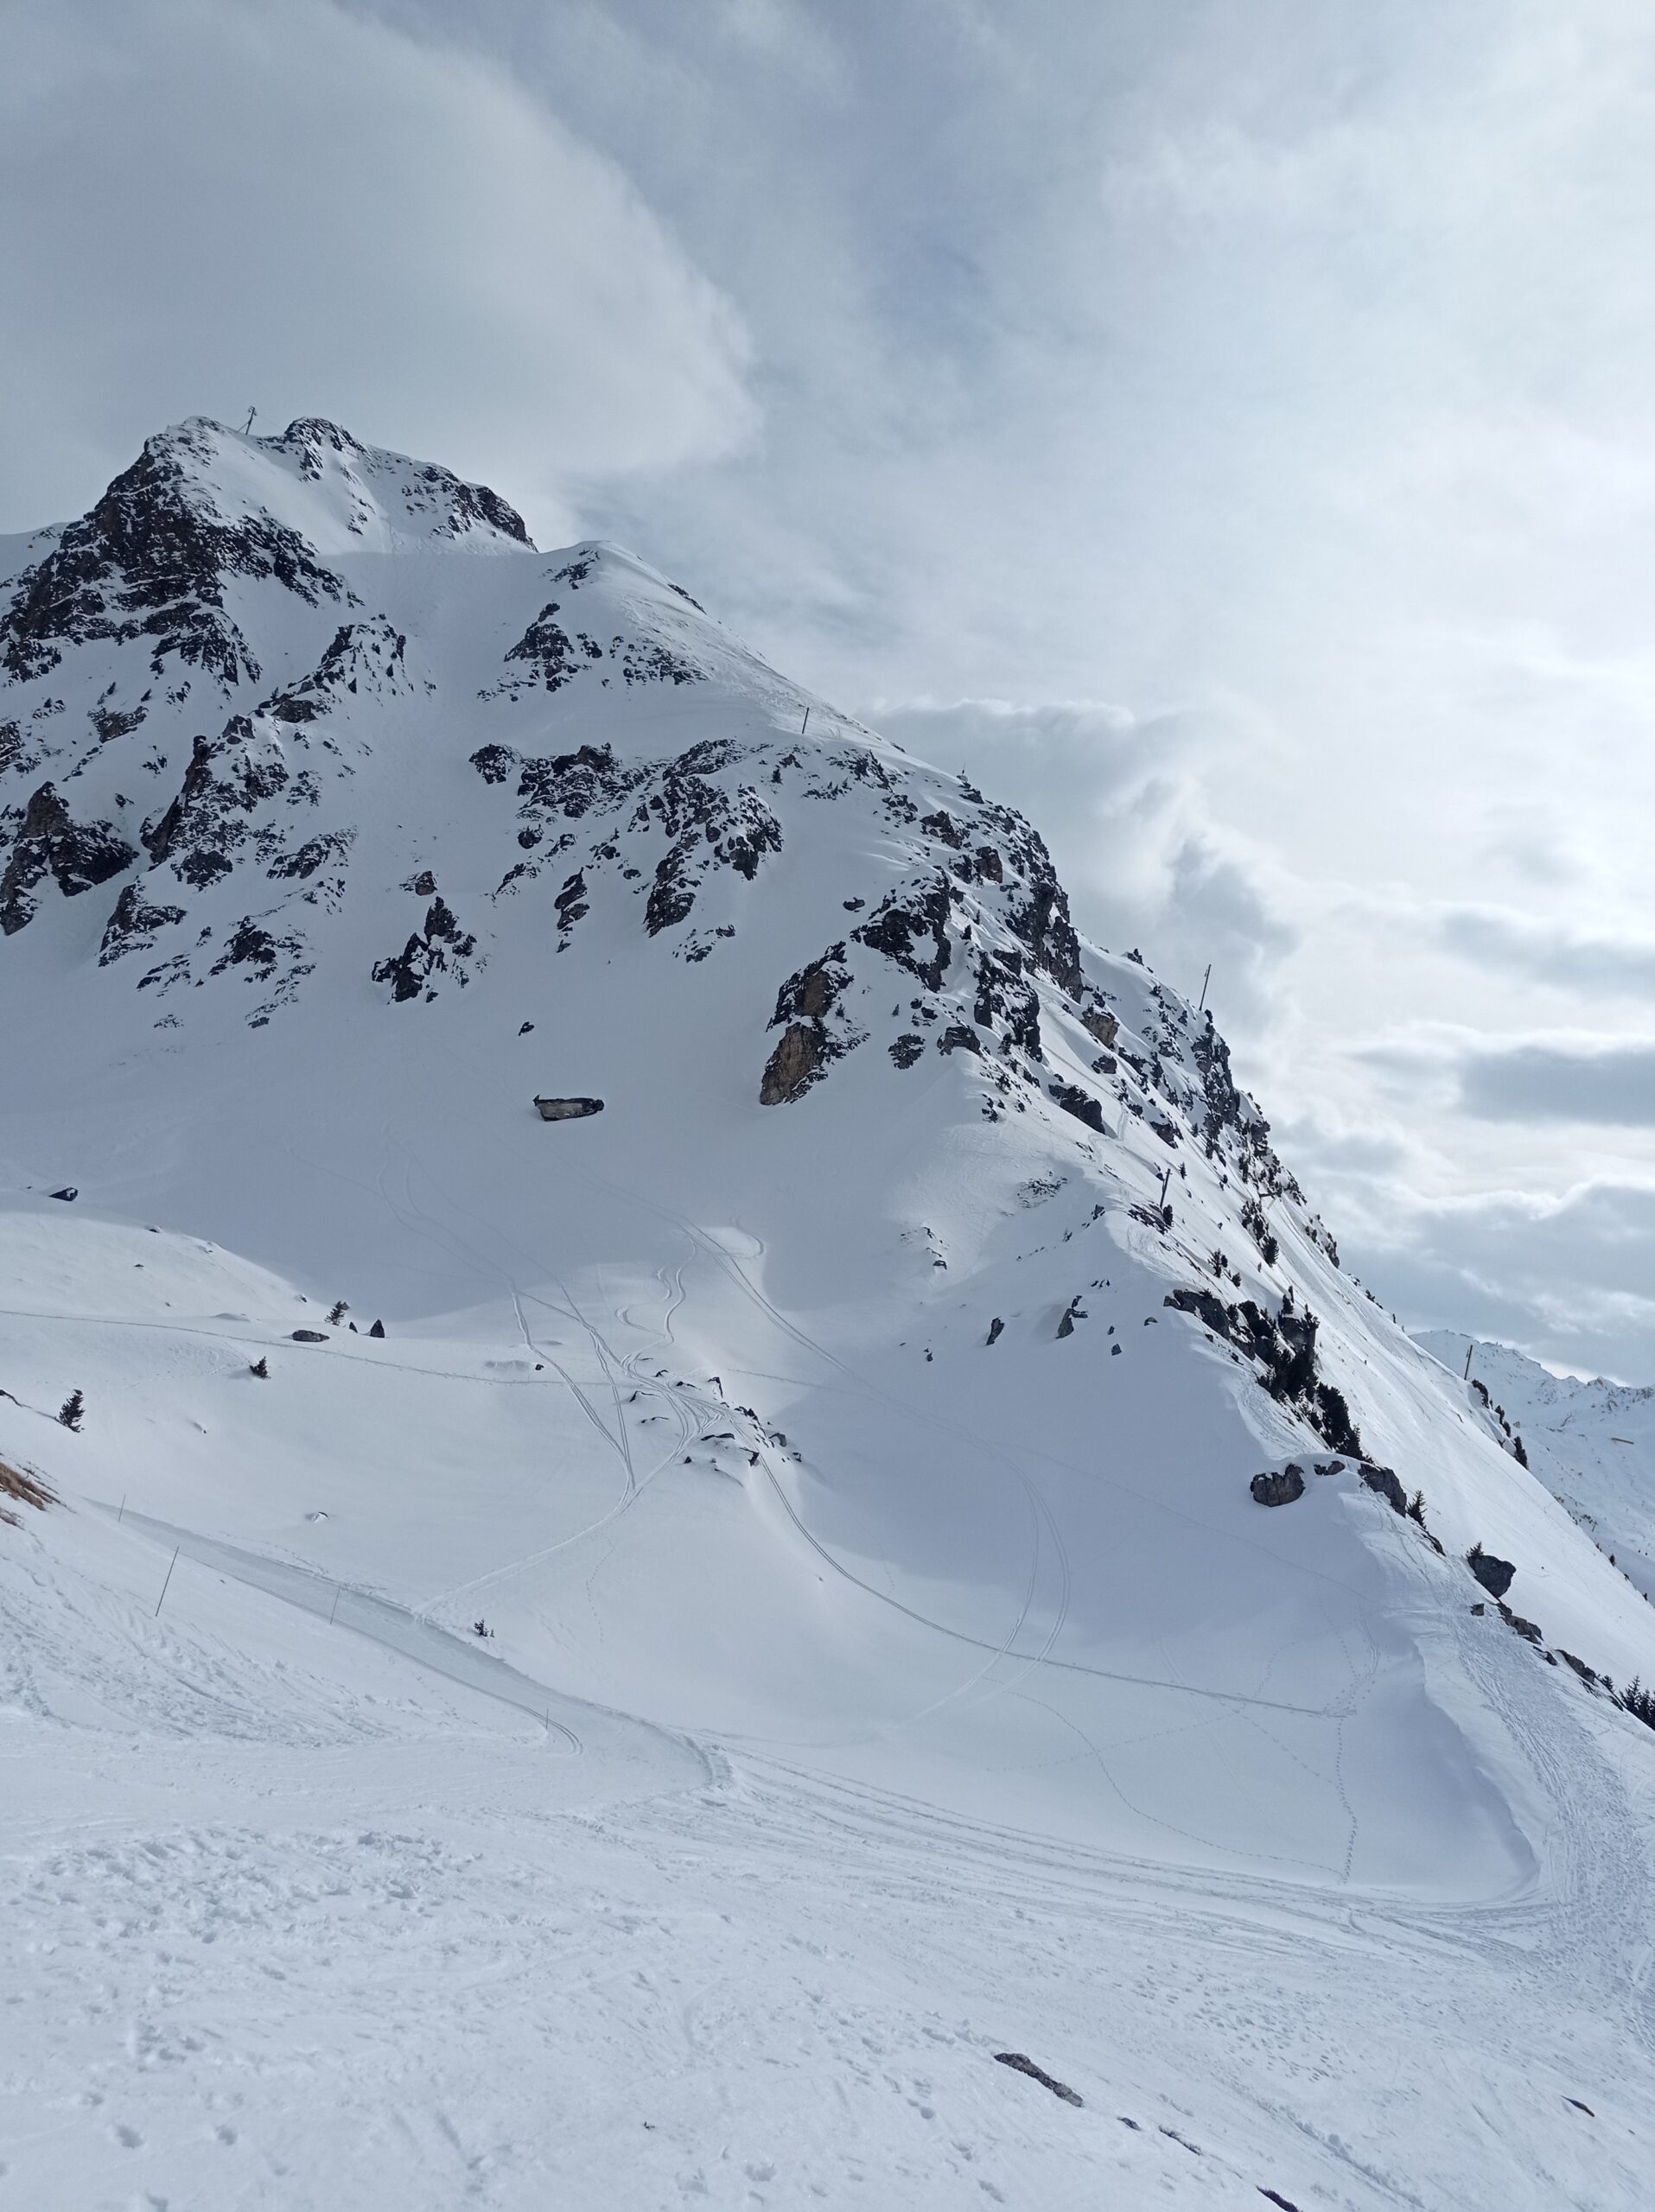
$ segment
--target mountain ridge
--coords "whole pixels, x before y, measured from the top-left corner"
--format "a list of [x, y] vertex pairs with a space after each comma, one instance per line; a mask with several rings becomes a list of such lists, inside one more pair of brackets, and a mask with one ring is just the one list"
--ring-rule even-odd
[[[512, 1663], [681, 1726], [848, 1741], [831, 1759], [982, 1811], [1009, 1761], [1054, 1827], [1137, 1850], [1409, 1886], [1522, 1883], [1543, 1847], [1490, 1715], [1549, 1652], [1582, 1700], [1650, 1666], [1639, 1601], [1442, 1371], [1347, 1277], [1206, 1012], [1081, 936], [1038, 830], [971, 784], [919, 762], [765, 666], [673, 583], [614, 546], [534, 549], [498, 496], [309, 420], [268, 441], [194, 423], [151, 442], [108, 516], [12, 546], [0, 626], [0, 950], [19, 1040], [0, 1087], [0, 1170], [25, 1236], [12, 1306], [40, 1319], [38, 1405], [60, 1382], [47, 1285], [60, 1254], [100, 1332], [117, 1413], [33, 1445], [53, 1478], [110, 1491], [137, 1437], [154, 1518], [335, 1565], [455, 1621], [487, 1586]], [[381, 1492], [285, 1395], [315, 1386], [366, 1465], [415, 1391], [444, 1478], [393, 1531]], [[248, 1398], [238, 1347], [283, 1357], [302, 1303], [342, 1298], [388, 1325], [385, 1345], [324, 1332], [309, 1380]], [[183, 1326], [140, 1242], [154, 1224], [190, 1313], [188, 1416], [119, 1332]], [[445, 1400], [520, 1363], [555, 1452], [493, 1394]], [[1463, 1561], [1475, 1547], [1513, 1566], [1503, 1622]], [[258, 1270], [256, 1290], [214, 1292], [200, 1241]], [[599, 1605], [567, 1580], [607, 1545], [615, 1592]], [[548, 1126], [535, 1099], [601, 1097], [602, 1115]], [[304, 1490], [336, 1498], [326, 1525], [302, 1522]], [[111, 1265], [124, 1288], [115, 1319], [92, 1294]], [[1076, 1745], [1122, 1738], [1100, 1779]], [[405, 1382], [410, 1341], [442, 1382]], [[47, 1194], [74, 1187], [73, 1230]]]

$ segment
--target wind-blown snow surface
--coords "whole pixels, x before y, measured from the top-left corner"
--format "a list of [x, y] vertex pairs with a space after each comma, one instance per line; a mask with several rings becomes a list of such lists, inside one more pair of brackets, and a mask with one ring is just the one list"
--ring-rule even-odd
[[[1210, 1025], [1143, 969], [1083, 943], [1029, 825], [787, 685], [665, 581], [610, 546], [537, 553], [503, 501], [313, 423], [265, 441], [194, 423], [159, 438], [83, 522], [12, 544], [0, 632], [0, 950], [8, 1050], [0, 1076], [0, 1460], [38, 1470], [63, 1504], [2, 1528], [10, 1832], [4, 2191], [31, 2205], [1064, 2203], [1633, 2206], [1649, 2165], [1651, 1816], [1655, 1745], [1604, 1687], [1655, 1672], [1650, 1611], [1450, 1378], [1342, 1274]], [[1517, 1568], [1503, 1618], [1462, 1562], [1474, 1541]], [[1079, 2110], [993, 2058], [1010, 2049], [1075, 2087]], [[602, 1097], [601, 1115], [545, 1123], [535, 1096]], [[1249, 1484], [1292, 1467], [1303, 1495], [1270, 1510]]]

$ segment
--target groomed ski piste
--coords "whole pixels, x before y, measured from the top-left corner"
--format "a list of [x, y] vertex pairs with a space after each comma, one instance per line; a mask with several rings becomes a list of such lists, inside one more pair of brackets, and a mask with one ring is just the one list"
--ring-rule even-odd
[[[0, 1497], [4, 1867], [0, 2204], [50, 2208], [867, 2206], [1643, 2208], [1655, 2163], [1655, 1740], [1616, 1693], [1655, 1674], [1655, 1612], [1505, 1440], [1474, 1389], [1407, 1338], [1341, 1267], [1206, 1018], [1141, 964], [1076, 939], [1040, 839], [1015, 814], [787, 685], [653, 571], [613, 547], [536, 552], [503, 501], [313, 423], [264, 441], [196, 422], [161, 436], [82, 523], [14, 543], [0, 567], [0, 1461], [49, 1498]], [[538, 1097], [602, 1098], [601, 1113], [544, 1122]], [[1513, 1571], [1497, 1598], [1471, 1550]]]

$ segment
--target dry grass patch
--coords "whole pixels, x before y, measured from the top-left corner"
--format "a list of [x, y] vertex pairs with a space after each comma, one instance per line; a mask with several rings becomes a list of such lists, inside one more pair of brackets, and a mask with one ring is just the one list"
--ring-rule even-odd
[[[54, 1493], [37, 1477], [0, 1460], [0, 1500], [13, 1500], [42, 1510], [57, 1502]], [[19, 1525], [18, 1516], [0, 1502], [0, 1521], [12, 1526]]]

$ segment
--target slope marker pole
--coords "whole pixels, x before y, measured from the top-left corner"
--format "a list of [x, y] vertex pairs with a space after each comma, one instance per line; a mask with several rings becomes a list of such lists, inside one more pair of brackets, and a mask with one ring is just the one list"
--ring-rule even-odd
[[1206, 993], [1212, 973], [1212, 962], [1207, 963], [1197, 1009], [1198, 1013], [1204, 1009]]
[[1470, 1369], [1474, 1351], [1474, 1342], [1468, 1344], [1462, 1379], [1469, 1379]]
[[124, 1506], [127, 1500], [127, 1494], [124, 1493], [118, 1516], [118, 1526], [121, 1523], [124, 1518]]
[[170, 1561], [156, 1610], [155, 1618], [158, 1618], [181, 1548], [176, 1548]]
[[801, 723], [801, 736], [806, 733], [811, 708], [807, 705], [805, 710], [803, 720]]
[[329, 1617], [329, 1625], [334, 1624], [337, 1611], [340, 1594], [340, 1586], [336, 1585], [334, 1598], [333, 1604]]

